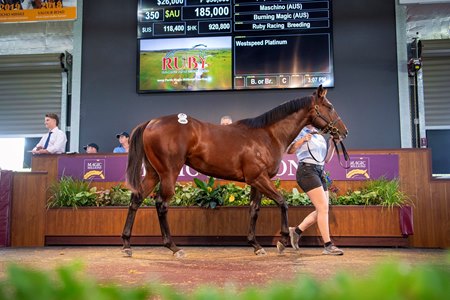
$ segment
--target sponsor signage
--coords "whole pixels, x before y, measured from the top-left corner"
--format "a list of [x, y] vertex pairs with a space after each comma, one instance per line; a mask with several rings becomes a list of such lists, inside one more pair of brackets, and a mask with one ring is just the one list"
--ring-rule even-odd
[[77, 10], [77, 0], [11, 0], [9, 1], [0, 1], [0, 23], [15, 22], [25, 22], [48, 21], [75, 20], [77, 16], [76, 14]]
[[[126, 174], [127, 156], [119, 155], [98, 155], [93, 154], [85, 156], [60, 156], [58, 162], [58, 176], [70, 176], [74, 178], [92, 181], [111, 182], [123, 182], [126, 178]], [[399, 172], [398, 154], [368, 154], [366, 155], [350, 155], [350, 162], [345, 162], [341, 156], [341, 163], [350, 167], [346, 169], [341, 166], [336, 155], [330, 162], [325, 165], [325, 170], [329, 172], [333, 180], [354, 181], [377, 179], [381, 177], [388, 179], [398, 178]], [[296, 157], [293, 153], [292, 155], [284, 155], [277, 174], [273, 179], [290, 180], [296, 180], [296, 173], [298, 165]], [[178, 181], [192, 181], [195, 177], [203, 181], [208, 177], [187, 166], [183, 166], [179, 174]]]
[[[325, 165], [325, 171], [329, 172], [333, 180], [352, 181], [376, 179], [383, 177], [387, 179], [393, 179], [398, 177], [399, 171], [397, 154], [370, 154], [366, 155], [350, 155], [350, 159], [349, 162], [345, 162], [341, 156], [342, 167], [336, 154], [331, 161]], [[298, 165], [296, 157], [293, 153], [292, 155], [285, 155], [282, 160], [278, 173], [274, 178], [278, 178], [282, 180], [296, 180], [296, 173]]]
[[58, 178], [65, 176], [69, 176], [75, 179], [102, 182], [121, 182], [125, 181], [125, 175], [127, 163], [127, 156], [95, 155], [94, 154], [87, 156], [60, 156], [58, 160]]

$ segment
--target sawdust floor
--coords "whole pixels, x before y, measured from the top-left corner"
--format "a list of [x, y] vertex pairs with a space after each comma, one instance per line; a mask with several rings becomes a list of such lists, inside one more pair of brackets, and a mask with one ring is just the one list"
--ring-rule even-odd
[[151, 282], [170, 286], [181, 291], [191, 291], [200, 286], [209, 285], [220, 287], [233, 287], [239, 289], [251, 286], [264, 286], [277, 281], [290, 281], [301, 275], [307, 275], [320, 280], [330, 278], [343, 271], [358, 276], [366, 275], [377, 263], [388, 261], [402, 261], [412, 265], [430, 262], [444, 264], [450, 267], [447, 251], [439, 249], [360, 248], [343, 248], [345, 255], [336, 257], [322, 255], [322, 247], [305, 247], [298, 251], [288, 248], [283, 255], [278, 255], [275, 247], [266, 247], [267, 256], [255, 256], [251, 247], [183, 247], [187, 255], [184, 259], [176, 259], [169, 250], [163, 247], [133, 247], [133, 258], [123, 257], [120, 246], [73, 246], [67, 247], [19, 248], [0, 248], [0, 279], [5, 278], [5, 269], [9, 263], [16, 263], [42, 270], [52, 270], [56, 267], [82, 261], [87, 276], [103, 283], [114, 283], [127, 286], [142, 285]]

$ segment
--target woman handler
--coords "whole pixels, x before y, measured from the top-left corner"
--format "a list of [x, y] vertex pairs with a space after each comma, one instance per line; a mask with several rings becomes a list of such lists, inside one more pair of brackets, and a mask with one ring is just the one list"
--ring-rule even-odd
[[315, 134], [319, 131], [311, 125], [306, 125], [288, 149], [289, 154], [296, 153], [298, 161], [298, 167], [296, 175], [297, 182], [302, 189], [308, 196], [316, 209], [312, 212], [296, 227], [289, 227], [289, 233], [292, 247], [299, 251], [299, 240], [302, 233], [304, 231], [316, 222], [322, 237], [324, 244], [323, 254], [330, 255], [343, 255], [343, 251], [334, 245], [331, 241], [329, 230], [329, 194], [327, 188], [324, 169], [324, 163], [330, 161], [334, 153], [335, 147], [330, 137], [327, 148], [327, 142], [321, 134]]

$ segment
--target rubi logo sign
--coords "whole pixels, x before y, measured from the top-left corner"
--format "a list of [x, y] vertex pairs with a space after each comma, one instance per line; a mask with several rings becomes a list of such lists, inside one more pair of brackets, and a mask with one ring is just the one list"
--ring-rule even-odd
[[206, 61], [206, 56], [202, 48], [205, 47], [206, 49], [206, 45], [202, 44], [198, 44], [191, 48], [187, 49], [179, 49], [168, 52], [162, 59], [161, 66], [162, 71], [167, 71], [172, 70], [176, 71], [181, 70], [190, 70], [203, 69], [207, 66]]
[[206, 64], [206, 60], [203, 57], [199, 56], [185, 56], [181, 57], [175, 56], [177, 57], [164, 57], [162, 60], [162, 69], [163, 71], [170, 70], [192, 70], [197, 69], [199, 68], [204, 69]]

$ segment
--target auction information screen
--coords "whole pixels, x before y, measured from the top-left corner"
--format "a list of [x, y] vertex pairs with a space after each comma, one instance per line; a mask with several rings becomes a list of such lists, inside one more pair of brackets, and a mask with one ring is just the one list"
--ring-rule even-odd
[[138, 26], [137, 31], [139, 53], [138, 74], [138, 92], [145, 92], [264, 89], [317, 87], [321, 84], [326, 87], [334, 86], [333, 66], [331, 1], [271, 0], [273, 1], [229, 0], [140, 0], [138, 7]]

